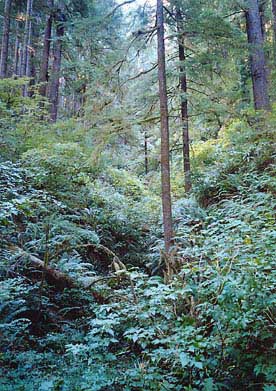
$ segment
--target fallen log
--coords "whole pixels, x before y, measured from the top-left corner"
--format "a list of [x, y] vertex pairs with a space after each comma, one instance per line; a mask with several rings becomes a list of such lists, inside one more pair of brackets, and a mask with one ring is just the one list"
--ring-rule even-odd
[[18, 257], [26, 259], [36, 271], [43, 273], [43, 277], [48, 284], [54, 286], [58, 290], [62, 291], [66, 288], [72, 289], [75, 288], [79, 288], [89, 290], [92, 294], [96, 302], [100, 304], [106, 303], [107, 299], [98, 292], [92, 289], [92, 285], [94, 285], [104, 280], [114, 279], [112, 278], [118, 279], [118, 267], [122, 267], [122, 270], [126, 270], [124, 265], [114, 253], [111, 250], [109, 254], [113, 256], [113, 266], [115, 269], [115, 275], [99, 277], [95, 279], [90, 280], [89, 282], [85, 281], [77, 281], [72, 278], [65, 273], [58, 270], [52, 268], [39, 258], [36, 256], [27, 252], [21, 248], [17, 246], [10, 246], [9, 248], [11, 252], [15, 253]]
[[16, 246], [11, 246], [10, 250], [15, 253], [18, 257], [27, 259], [32, 266], [38, 271], [43, 272], [45, 279], [49, 284], [54, 286], [60, 290], [67, 288], [76, 288], [81, 286], [81, 284], [75, 281], [68, 275], [62, 272], [52, 268], [45, 264], [45, 262], [33, 255]]

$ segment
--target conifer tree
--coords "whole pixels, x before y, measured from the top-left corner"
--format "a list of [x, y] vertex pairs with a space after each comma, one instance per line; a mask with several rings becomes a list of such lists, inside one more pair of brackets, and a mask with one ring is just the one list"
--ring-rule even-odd
[[19, 68], [20, 50], [20, 45], [19, 28], [19, 22], [17, 21], [15, 21], [16, 25], [16, 33], [14, 50], [13, 67], [13, 73], [14, 75], [18, 75], [19, 73]]
[[64, 25], [65, 17], [63, 13], [59, 10], [56, 15], [56, 40], [54, 45], [53, 54], [54, 59], [53, 60], [51, 80], [49, 95], [51, 105], [50, 108], [50, 113], [51, 121], [54, 122], [57, 120], [59, 99], [60, 75], [62, 55], [62, 50], [63, 38], [65, 30]]
[[261, 18], [259, 8], [259, 4], [258, 0], [248, 0], [247, 4], [246, 15], [247, 34], [249, 46], [250, 54], [251, 75], [253, 87], [254, 105], [256, 110], [267, 109], [269, 108], [269, 98], [268, 93], [266, 63], [264, 48], [264, 42], [263, 38], [262, 29]]
[[162, 196], [163, 220], [165, 247], [166, 252], [168, 253], [172, 244], [173, 230], [172, 219], [171, 196], [170, 171], [170, 159], [169, 152], [170, 148], [169, 141], [169, 125], [168, 106], [167, 91], [166, 76], [165, 53], [164, 30], [164, 23], [163, 0], [157, 0], [157, 27], [158, 49], [158, 72], [159, 88], [160, 110], [161, 132], [161, 174]]
[[3, 78], [7, 77], [7, 69], [8, 55], [9, 47], [10, 27], [10, 14], [11, 10], [12, 0], [5, 0], [4, 15], [3, 29], [2, 42], [1, 50], [0, 69], [0, 77]]
[[27, 0], [27, 6], [25, 18], [24, 42], [21, 69], [21, 76], [29, 76], [29, 72], [30, 48], [31, 39], [32, 27], [32, 19], [31, 21], [32, 16], [33, 0]]
[[42, 84], [40, 88], [40, 93], [42, 96], [46, 96], [47, 85], [46, 84], [48, 80], [48, 73], [49, 61], [50, 51], [51, 41], [52, 29], [53, 15], [53, 11], [52, 9], [54, 5], [54, 1], [52, 0], [48, 0], [48, 14], [46, 18], [46, 23], [44, 33], [43, 51], [41, 61], [41, 63], [39, 81]]
[[180, 65], [179, 70], [180, 75], [179, 79], [180, 83], [181, 101], [181, 113], [182, 135], [182, 141], [183, 163], [185, 182], [185, 190], [187, 193], [191, 190], [190, 157], [189, 132], [188, 106], [187, 89], [187, 76], [185, 62], [186, 58], [185, 53], [185, 34], [181, 28], [181, 12], [178, 7], [176, 14], [177, 23], [178, 41], [178, 52]]

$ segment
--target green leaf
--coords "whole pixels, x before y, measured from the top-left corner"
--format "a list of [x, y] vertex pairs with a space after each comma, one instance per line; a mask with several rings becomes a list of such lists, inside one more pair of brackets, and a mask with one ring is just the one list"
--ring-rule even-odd
[[190, 359], [189, 355], [183, 352], [182, 351], [179, 355], [180, 362], [182, 367], [184, 368], [189, 364], [190, 360]]
[[205, 380], [204, 383], [204, 389], [202, 390], [207, 391], [213, 391], [215, 390], [214, 383], [212, 378], [209, 378]]

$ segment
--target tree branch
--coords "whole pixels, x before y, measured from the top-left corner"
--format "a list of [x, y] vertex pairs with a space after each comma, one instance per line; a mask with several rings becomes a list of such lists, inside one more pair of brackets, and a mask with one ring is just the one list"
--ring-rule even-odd
[[243, 8], [242, 10], [239, 10], [232, 13], [224, 16], [223, 18], [226, 18], [231, 17], [238, 14], [244, 13], [244, 12]]
[[111, 16], [120, 8], [125, 5], [130, 4], [136, 1], [137, 0], [126, 0], [128, 1], [124, 1], [123, 3], [117, 5], [110, 13], [105, 16], [105, 18], [107, 18]]
[[165, 6], [163, 6], [164, 10], [169, 14], [172, 19], [176, 21], [176, 18], [174, 14], [173, 16], [173, 13]]
[[155, 69], [156, 69], [158, 65], [157, 63], [155, 64], [150, 68], [144, 71], [142, 71], [136, 75], [126, 80], [122, 85], [126, 84], [128, 82], [136, 79], [144, 75], [149, 73]]

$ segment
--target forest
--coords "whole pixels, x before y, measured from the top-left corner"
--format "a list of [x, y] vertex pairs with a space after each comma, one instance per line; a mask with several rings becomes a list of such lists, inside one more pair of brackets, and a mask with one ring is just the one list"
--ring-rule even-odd
[[276, 0], [0, 0], [0, 391], [276, 391]]

